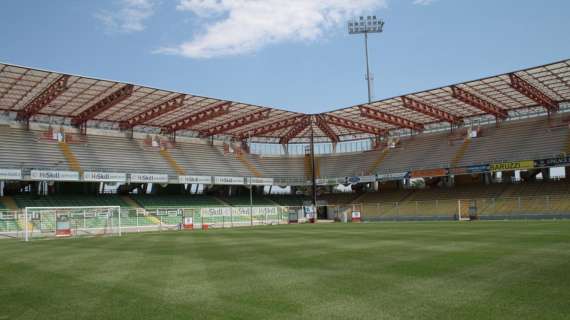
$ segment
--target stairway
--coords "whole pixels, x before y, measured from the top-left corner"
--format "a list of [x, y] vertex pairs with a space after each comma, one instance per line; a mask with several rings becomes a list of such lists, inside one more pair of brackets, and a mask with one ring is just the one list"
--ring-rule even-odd
[[562, 149], [562, 153], [564, 153], [568, 155], [569, 153], [570, 155], [570, 130], [568, 130], [568, 132], [564, 149], [563, 151]]
[[69, 165], [70, 169], [74, 171], [81, 172], [83, 171], [79, 162], [79, 161], [69, 146], [66, 142], [58, 142], [58, 145], [60, 149], [65, 157]]
[[[304, 162], [304, 171], [306, 179], [308, 180], [312, 179], [312, 166], [311, 159], [310, 155], [305, 155]], [[315, 168], [315, 178], [319, 178], [320, 176], [320, 163], [319, 159], [315, 157], [314, 162], [315, 160], [314, 170]]]
[[127, 204], [131, 207], [136, 208], [142, 208], [142, 206], [137, 202], [130, 197], [128, 196], [121, 196], [122, 201]]
[[373, 162], [368, 171], [369, 174], [374, 174], [375, 171], [385, 159], [388, 155], [389, 151], [389, 148], [385, 148], [377, 159]]
[[160, 153], [164, 159], [168, 162], [172, 169], [174, 169], [177, 174], [180, 175], [186, 175], [187, 173], [185, 169], [180, 165], [177, 162], [171, 154], [168, 149], [162, 149], [161, 148]]
[[236, 155], [237, 159], [256, 177], [261, 177], [263, 176], [252, 163], [248, 160], [246, 155], [240, 152], [239, 151]]
[[472, 140], [470, 139], [465, 139], [463, 143], [459, 149], [456, 152], [451, 162], [451, 166], [452, 168], [457, 167], [457, 166], [463, 158]]
[[17, 204], [13, 198], [9, 196], [3, 196], [5, 197], [0, 197], [0, 203], [2, 203], [4, 207], [10, 210], [18, 210], [19, 208]]
[[229, 206], [233, 206], [232, 205], [225, 201], [223, 199], [216, 196], [212, 196], [212, 198], [213, 198], [219, 202], [220, 204], [221, 205], [231, 207]]

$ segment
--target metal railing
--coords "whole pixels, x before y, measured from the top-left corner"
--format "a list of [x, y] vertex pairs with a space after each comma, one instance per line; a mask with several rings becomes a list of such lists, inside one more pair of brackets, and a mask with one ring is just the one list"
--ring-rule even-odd
[[[60, 223], [60, 218], [64, 217], [67, 232], [65, 236], [118, 235], [131, 232], [187, 230], [200, 229], [247, 227], [286, 224], [292, 219], [297, 221], [303, 218], [303, 210], [301, 206], [285, 206], [259, 207], [221, 207], [209, 208], [201, 207], [144, 209], [140, 208], [122, 208], [117, 212], [103, 216], [99, 213], [92, 212], [87, 209], [79, 209], [75, 211], [64, 211], [56, 207], [33, 211], [29, 211], [25, 209], [0, 211], [0, 239], [5, 238], [31, 239], [57, 237], [61, 236]], [[65, 209], [73, 209], [71, 206]]]

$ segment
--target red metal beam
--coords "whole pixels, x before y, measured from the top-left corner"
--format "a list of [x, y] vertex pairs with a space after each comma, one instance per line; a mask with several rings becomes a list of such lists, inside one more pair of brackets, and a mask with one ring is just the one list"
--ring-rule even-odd
[[373, 126], [343, 118], [338, 117], [333, 115], [323, 114], [324, 120], [331, 124], [349, 129], [371, 134], [376, 135], [385, 135], [388, 131], [388, 130], [381, 128]]
[[86, 123], [87, 121], [92, 119], [99, 114], [111, 108], [117, 104], [123, 101], [132, 95], [134, 89], [134, 85], [128, 84], [119, 89], [107, 96], [97, 102], [87, 109], [83, 111], [78, 115], [72, 118], [71, 124], [76, 126], [80, 126]]
[[393, 115], [382, 112], [365, 106], [360, 106], [361, 116], [375, 120], [376, 120], [397, 126], [401, 128], [408, 128], [420, 132], [424, 130], [424, 125], [410, 120]]
[[411, 98], [410, 97], [402, 96], [403, 105], [407, 108], [440, 120], [448, 122], [452, 124], [463, 124], [463, 117], [456, 116], [425, 103]]
[[223, 101], [214, 103], [214, 105], [207, 108], [203, 110], [192, 114], [182, 119], [173, 122], [166, 125], [162, 128], [162, 133], [172, 133], [181, 130], [188, 129], [196, 125], [215, 118], [229, 113], [229, 110], [231, 106], [231, 102]]
[[165, 114], [178, 108], [182, 106], [184, 102], [185, 96], [184, 94], [181, 94], [167, 101], [157, 105], [126, 120], [120, 122], [119, 126], [121, 130], [130, 129], [134, 127], [145, 123], [161, 115]]
[[237, 133], [236, 137], [241, 140], [246, 139], [249, 137], [253, 137], [258, 136], [272, 132], [282, 129], [294, 126], [301, 122], [304, 115], [296, 116], [286, 119], [277, 121], [261, 126]]
[[70, 76], [68, 75], [62, 75], [38, 95], [30, 102], [20, 111], [18, 112], [17, 119], [20, 120], [26, 120], [30, 119], [33, 115], [37, 114], [41, 109], [47, 106], [59, 96], [63, 93], [68, 89], [67, 83]]
[[508, 118], [508, 112], [507, 110], [477, 96], [467, 91], [455, 86], [452, 86], [452, 95], [454, 98], [474, 107], [494, 116], [499, 119], [504, 119]]
[[326, 134], [333, 143], [337, 143], [341, 141], [340, 140], [338, 136], [334, 131], [327, 123], [327, 122], [322, 115], [317, 115], [316, 118], [316, 124], [322, 132]]
[[200, 131], [200, 137], [204, 138], [215, 135], [224, 133], [230, 130], [244, 126], [258, 121], [263, 120], [268, 118], [271, 110], [269, 109], [264, 109], [247, 115], [222, 123], [206, 129]]
[[556, 101], [540, 90], [512, 72], [509, 76], [511, 81], [510, 86], [522, 94], [534, 101], [538, 104], [544, 107], [547, 111], [551, 112], [555, 112], [559, 110], [559, 105]]
[[306, 129], [311, 123], [310, 116], [303, 116], [300, 123], [298, 124], [290, 130], [282, 137], [280, 139], [279, 143], [282, 144], [288, 144], [289, 141], [294, 138]]

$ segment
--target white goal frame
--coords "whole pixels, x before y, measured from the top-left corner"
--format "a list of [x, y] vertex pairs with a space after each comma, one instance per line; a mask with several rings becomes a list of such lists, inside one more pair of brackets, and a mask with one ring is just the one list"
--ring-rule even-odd
[[[462, 212], [462, 200], [464, 204], [465, 202], [469, 203], [470, 200], [463, 199], [459, 199], [457, 200], [458, 208], [458, 221], [470, 221], [469, 212], [467, 212], [465, 217], [463, 216], [464, 214], [464, 212]], [[467, 211], [469, 210], [468, 208]]]
[[[30, 222], [30, 214], [32, 214], [36, 211], [45, 211], [68, 210], [84, 210], [84, 216], [87, 210], [92, 209], [99, 210], [104, 209], [108, 209], [113, 212], [117, 212], [118, 216], [118, 226], [117, 224], [118, 233], [117, 231], [118, 236], [122, 236], [121, 215], [121, 206], [66, 206], [68, 207], [62, 206], [64, 207], [25, 207], [23, 211], [24, 219], [24, 241], [27, 242], [30, 240], [30, 232], [34, 230], [29, 230]], [[113, 216], [110, 220], [112, 221]]]

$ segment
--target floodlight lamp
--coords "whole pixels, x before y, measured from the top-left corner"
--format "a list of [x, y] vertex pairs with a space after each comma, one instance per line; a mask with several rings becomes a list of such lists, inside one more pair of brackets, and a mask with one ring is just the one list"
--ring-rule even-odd
[[354, 18], [348, 22], [348, 28], [349, 34], [377, 33], [382, 33], [383, 29], [384, 22], [380, 19], [375, 16], [361, 16], [357, 18]]

